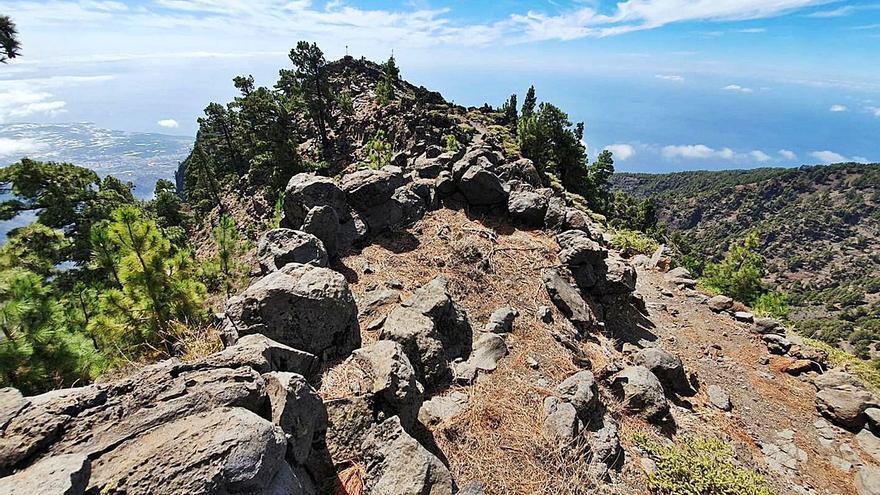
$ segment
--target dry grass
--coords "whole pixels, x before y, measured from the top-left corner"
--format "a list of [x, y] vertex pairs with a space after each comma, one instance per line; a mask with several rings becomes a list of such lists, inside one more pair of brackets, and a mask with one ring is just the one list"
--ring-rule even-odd
[[[470, 219], [461, 211], [442, 210], [429, 214], [411, 230], [383, 237], [360, 253], [343, 258], [336, 268], [346, 274], [354, 293], [361, 297], [368, 288], [381, 286], [390, 279], [404, 282], [403, 298], [439, 274], [449, 280], [449, 290], [454, 300], [467, 309], [474, 332], [478, 333], [492, 311], [507, 304], [520, 310], [512, 333], [507, 339], [511, 354], [501, 361], [497, 370], [481, 377], [474, 386], [455, 388], [469, 395], [468, 407], [464, 412], [437, 426], [432, 431], [436, 444], [446, 457], [457, 482], [462, 485], [472, 480], [483, 481], [489, 494], [578, 494], [595, 493], [593, 481], [596, 475], [579, 451], [562, 451], [542, 437], [543, 412], [542, 403], [555, 385], [579, 369], [573, 364], [570, 353], [557, 343], [552, 333], [568, 333], [568, 323], [549, 300], [540, 277], [541, 270], [558, 264], [555, 242], [543, 232], [514, 230], [505, 224]], [[349, 382], [357, 380], [358, 372], [345, 362], [330, 369], [325, 375], [321, 393], [326, 396], [350, 393]], [[605, 359], [600, 347], [594, 344], [581, 344], [596, 368], [604, 365]], [[541, 323], [535, 315], [541, 305], [550, 307], [555, 318], [552, 324]], [[539, 369], [531, 369], [526, 362], [530, 356], [539, 362]], [[361, 273], [366, 261], [375, 271], [369, 274]], [[361, 320], [362, 326], [379, 316], [381, 312]], [[365, 343], [377, 337], [362, 330]]]

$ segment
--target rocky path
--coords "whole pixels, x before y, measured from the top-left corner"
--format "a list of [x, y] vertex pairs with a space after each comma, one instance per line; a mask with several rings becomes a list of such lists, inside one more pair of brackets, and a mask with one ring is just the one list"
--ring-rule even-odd
[[[680, 407], [672, 409], [679, 433], [717, 434], [730, 440], [740, 458], [747, 460], [773, 481], [781, 493], [810, 494], [849, 494], [874, 492], [858, 492], [854, 483], [861, 466], [877, 462], [864, 447], [875, 443], [863, 436], [861, 444], [852, 433], [831, 424], [817, 412], [812, 373], [794, 377], [782, 371], [787, 363], [786, 358], [769, 355], [759, 336], [751, 332], [751, 324], [738, 322], [726, 313], [715, 314], [703, 301], [704, 296], [689, 294], [665, 280], [663, 273], [639, 268], [637, 293], [644, 297], [653, 328], [645, 329], [659, 339], [659, 345], [681, 357], [687, 369], [698, 376], [700, 391], [691, 401], [693, 408]], [[716, 386], [729, 396], [732, 409], [727, 413], [713, 406], [707, 390]]]

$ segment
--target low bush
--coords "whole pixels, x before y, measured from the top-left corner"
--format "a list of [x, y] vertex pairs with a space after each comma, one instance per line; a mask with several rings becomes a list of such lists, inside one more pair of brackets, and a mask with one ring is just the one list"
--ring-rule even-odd
[[624, 257], [630, 257], [639, 254], [650, 255], [654, 253], [659, 246], [658, 242], [641, 231], [626, 229], [618, 229], [612, 231], [612, 245], [615, 249], [619, 250]]
[[646, 473], [648, 487], [652, 494], [673, 495], [770, 495], [774, 492], [763, 477], [751, 471], [737, 466], [733, 456], [733, 450], [720, 440], [685, 435], [677, 438], [673, 444], [667, 445], [652, 440], [642, 433], [635, 437], [636, 444], [649, 455], [656, 465], [654, 472]]

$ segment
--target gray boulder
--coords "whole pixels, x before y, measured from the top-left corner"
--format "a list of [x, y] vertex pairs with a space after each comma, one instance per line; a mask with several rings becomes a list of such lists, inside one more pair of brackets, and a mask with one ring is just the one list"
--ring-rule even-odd
[[497, 363], [508, 354], [508, 348], [503, 338], [499, 335], [492, 333], [483, 333], [475, 343], [473, 351], [468, 361], [471, 364], [478, 370], [485, 371], [494, 371], [497, 367]]
[[301, 173], [293, 176], [286, 187], [283, 199], [284, 222], [285, 226], [296, 229], [301, 227], [309, 211], [313, 208], [319, 206], [329, 206], [334, 210], [339, 218], [346, 217], [347, 207], [344, 193], [332, 179], [305, 173]]
[[363, 444], [363, 456], [366, 462], [365, 487], [371, 495], [452, 495], [454, 486], [450, 471], [440, 460], [405, 432], [397, 417], [391, 417], [370, 430]]
[[88, 483], [91, 471], [89, 459], [85, 455], [79, 454], [66, 454], [45, 458], [26, 469], [11, 476], [0, 478], [0, 495], [34, 494], [47, 495], [80, 495], [84, 493]]
[[423, 216], [426, 210], [426, 202], [411, 189], [406, 187], [401, 187], [395, 191], [386, 202], [358, 211], [367, 225], [370, 233], [375, 234], [402, 227], [418, 220]]
[[754, 326], [756, 333], [761, 334], [775, 333], [779, 333], [781, 325], [778, 321], [772, 318], [768, 317], [758, 317], [754, 319]]
[[484, 332], [501, 333], [510, 333], [513, 329], [513, 323], [518, 314], [516, 309], [509, 307], [503, 307], [497, 309], [490, 315], [489, 320], [486, 324], [483, 330]]
[[664, 420], [669, 411], [669, 407], [661, 383], [652, 372], [641, 366], [626, 367], [614, 377], [611, 383], [611, 388], [621, 401], [622, 405], [627, 412], [640, 414], [650, 421]]
[[266, 382], [266, 391], [270, 407], [272, 423], [281, 427], [288, 442], [287, 454], [296, 464], [304, 464], [310, 455], [313, 443], [322, 438], [327, 426], [327, 413], [322, 399], [301, 375], [285, 372], [274, 372], [263, 375]]
[[680, 395], [691, 395], [693, 391], [681, 360], [679, 357], [662, 349], [653, 347], [640, 350], [633, 358], [633, 364], [646, 368], [652, 372], [661, 382], [666, 387], [670, 390]]
[[268, 230], [259, 238], [257, 253], [261, 270], [263, 274], [278, 270], [291, 263], [308, 264], [321, 267], [327, 267], [328, 257], [322, 241], [315, 236], [306, 232], [284, 228]]
[[2, 430], [8, 423], [13, 418], [31, 402], [25, 398], [21, 394], [17, 389], [9, 387], [0, 388], [0, 430]]
[[563, 400], [572, 404], [581, 418], [588, 419], [598, 402], [598, 389], [592, 373], [586, 370], [582, 370], [568, 377], [556, 387], [556, 391]]
[[307, 352], [292, 348], [274, 341], [262, 334], [252, 334], [241, 337], [236, 344], [232, 345], [221, 351], [190, 364], [181, 363], [177, 367], [182, 370], [196, 370], [216, 368], [251, 368], [261, 374], [277, 371], [294, 373], [304, 376], [310, 383], [315, 384], [320, 372], [320, 363], [316, 356]]
[[595, 464], [603, 464], [607, 466], [613, 466], [619, 463], [623, 449], [621, 445], [618, 424], [609, 416], [605, 416], [602, 420], [604, 425], [593, 433], [589, 441], [591, 458], [591, 462]]
[[507, 206], [509, 214], [513, 220], [529, 227], [539, 228], [543, 226], [545, 216], [547, 208], [547, 199], [540, 194], [533, 192], [519, 190], [510, 193]]
[[459, 414], [466, 409], [469, 399], [467, 395], [461, 392], [454, 392], [450, 394], [441, 396], [436, 396], [424, 402], [419, 411], [418, 418], [421, 423], [428, 426], [434, 426]]
[[600, 263], [608, 257], [608, 251], [590, 237], [588, 233], [580, 230], [569, 230], [556, 235], [556, 242], [560, 247], [559, 258], [561, 262], [567, 265], [595, 265]]
[[298, 264], [289, 264], [280, 270], [267, 275], [227, 302], [226, 314], [232, 327], [239, 336], [260, 333], [278, 342], [313, 354], [324, 360], [344, 357], [361, 344], [356, 305], [345, 278], [340, 274], [330, 269]]
[[407, 427], [413, 424], [418, 415], [423, 402], [422, 389], [417, 380], [415, 371], [400, 344], [387, 340], [380, 340], [368, 346], [354, 351], [351, 358], [353, 363], [367, 375], [367, 392], [374, 396], [375, 407], [387, 416], [399, 416], [402, 424]]
[[318, 238], [322, 243], [329, 257], [335, 257], [338, 251], [338, 239], [340, 228], [340, 218], [334, 209], [329, 206], [324, 205], [311, 208], [306, 215], [302, 224], [301, 230]]
[[858, 431], [864, 426], [867, 420], [865, 410], [877, 404], [871, 394], [863, 390], [853, 389], [825, 388], [816, 393], [816, 407], [820, 413], [834, 423], [838, 425], [853, 431]]
[[[590, 289], [591, 293], [599, 295], [619, 295], [631, 293], [635, 291], [636, 281], [636, 271], [631, 265], [618, 255], [610, 255], [603, 263], [599, 265], [595, 285]], [[575, 277], [580, 282], [581, 278], [575, 270]], [[590, 287], [581, 286], [586, 289]]]
[[499, 178], [492, 172], [478, 165], [474, 165], [469, 167], [461, 176], [458, 182], [458, 187], [465, 198], [470, 205], [479, 206], [484, 206], [500, 204], [507, 204], [508, 194]]
[[545, 398], [543, 403], [544, 413], [544, 421], [542, 427], [542, 434], [549, 440], [561, 446], [569, 444], [576, 438], [583, 426], [581, 421], [573, 404], [561, 400], [555, 397], [550, 396]]
[[596, 323], [596, 317], [577, 289], [576, 289], [564, 279], [560, 275], [557, 270], [545, 270], [542, 274], [543, 283], [551, 300], [556, 306], [572, 323], [581, 333], [586, 333], [590, 331]]
[[721, 295], [717, 295], [708, 299], [707, 304], [712, 311], [719, 312], [726, 311], [733, 307], [733, 299], [727, 296]]
[[880, 468], [871, 465], [867, 465], [860, 468], [859, 469], [855, 476], [855, 485], [858, 495], [880, 495]]
[[164, 493], [211, 494], [224, 493], [258, 493], [270, 486], [276, 474], [283, 464], [287, 442], [281, 429], [251, 412], [240, 408], [222, 408], [160, 424], [155, 428], [143, 434], [135, 441], [127, 441], [93, 461], [88, 491], [96, 493], [112, 490], [130, 495]]
[[385, 171], [365, 169], [344, 176], [341, 180], [341, 188], [345, 195], [349, 204], [356, 210], [363, 211], [385, 203], [390, 200], [396, 189], [402, 185], [402, 177]]
[[767, 346], [769, 352], [773, 354], [782, 355], [786, 354], [792, 346], [792, 343], [783, 336], [775, 334], [767, 334], [763, 335], [762, 339]]
[[717, 385], [713, 385], [708, 386], [707, 392], [710, 403], [715, 407], [723, 411], [729, 411], [733, 408], [729, 394]]
[[531, 160], [526, 158], [522, 158], [513, 162], [502, 164], [496, 167], [497, 173], [500, 179], [504, 181], [518, 180], [535, 187], [541, 187], [541, 177]]

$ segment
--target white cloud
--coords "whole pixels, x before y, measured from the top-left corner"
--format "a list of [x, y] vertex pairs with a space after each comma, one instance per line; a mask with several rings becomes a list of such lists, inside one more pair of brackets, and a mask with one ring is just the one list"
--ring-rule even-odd
[[31, 138], [22, 138], [16, 139], [4, 138], [0, 138], [0, 157], [7, 157], [18, 158], [40, 150], [45, 148], [45, 144]]
[[[27, 26], [68, 26], [72, 23], [93, 25], [169, 29], [207, 29], [213, 32], [236, 31], [242, 34], [274, 32], [311, 38], [328, 37], [353, 43], [362, 39], [376, 40], [397, 45], [409, 44], [430, 45], [441, 43], [460, 45], [488, 44], [503, 38], [520, 41], [537, 40], [568, 40], [586, 37], [601, 37], [657, 28], [673, 23], [699, 21], [734, 21], [770, 18], [808, 7], [824, 4], [830, 0], [628, 0], [619, 2], [611, 11], [601, 13], [594, 7], [569, 8], [554, 16], [535, 10], [511, 14], [497, 21], [485, 23], [466, 23], [453, 20], [449, 8], [433, 9], [420, 7], [428, 2], [408, 2], [400, 9], [374, 9], [352, 6], [342, 1], [330, 1], [320, 6], [308, 0], [147, 0], [132, 8], [121, 2], [89, 0], [13, 0], [6, 3], [5, 11]], [[759, 28], [750, 28], [741, 32], [761, 32]]]
[[810, 153], [811, 156], [825, 164], [844, 162], [849, 161], [846, 157], [835, 152], [827, 150], [822, 151], [814, 151]]
[[707, 159], [711, 158], [734, 159], [735, 153], [729, 148], [724, 148], [717, 150], [702, 144], [694, 145], [669, 145], [662, 148], [662, 155], [667, 158]]
[[40, 114], [51, 116], [55, 116], [63, 112], [66, 105], [65, 101], [55, 99], [51, 93], [43, 91], [21, 88], [0, 90], [0, 124], [13, 119], [18, 119], [35, 115]]
[[724, 87], [723, 89], [727, 91], [737, 92], [742, 93], [753, 93], [753, 89], [735, 84], [731, 84]]
[[162, 119], [157, 122], [157, 123], [160, 127], [167, 128], [178, 128], [179, 124], [176, 120], [172, 119]]
[[778, 152], [779, 155], [788, 160], [793, 160], [797, 158], [797, 154], [792, 151], [785, 149], [780, 149]]
[[115, 76], [103, 75], [96, 76], [55, 76], [43, 78], [35, 78], [11, 80], [0, 80], [0, 124], [12, 120], [41, 115], [52, 117], [64, 112], [67, 102], [55, 96], [52, 92], [58, 89], [89, 83], [103, 82], [111, 79]]
[[835, 9], [829, 10], [824, 10], [811, 13], [805, 16], [807, 17], [818, 18], [830, 18], [847, 16], [856, 10], [853, 6], [844, 6]]
[[859, 163], [871, 163], [871, 162], [868, 158], [859, 156], [852, 156], [852, 161]]
[[749, 154], [755, 161], [760, 162], [765, 162], [771, 160], [771, 157], [762, 151], [760, 150], [752, 150]]
[[740, 29], [736, 32], [750, 34], [764, 33], [768, 30], [765, 28], [747, 28], [745, 29]]
[[830, 112], [844, 112], [848, 110], [848, 109], [845, 105], [837, 104], [833, 104], [829, 109]]
[[615, 160], [625, 161], [636, 154], [634, 147], [628, 144], [613, 144], [605, 147], [605, 149], [612, 152]]
[[879, 118], [880, 118], [880, 107], [876, 107], [870, 106], [866, 109], [870, 112], [875, 116]]
[[673, 81], [678, 82], [682, 82], [685, 80], [683, 76], [677, 75], [676, 75], [655, 74], [655, 78], [663, 80]]

